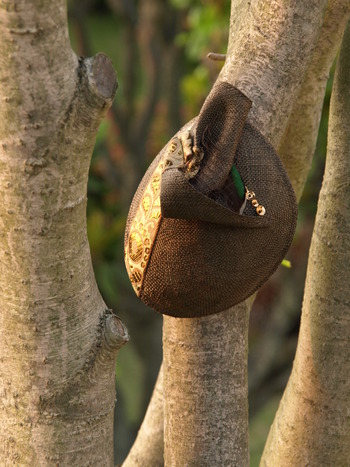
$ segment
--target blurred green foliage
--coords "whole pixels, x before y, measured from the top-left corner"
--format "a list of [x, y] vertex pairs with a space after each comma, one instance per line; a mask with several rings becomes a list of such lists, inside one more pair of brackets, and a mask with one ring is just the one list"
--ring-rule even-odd
[[[230, 8], [230, 0], [213, 1], [189, 0], [172, 0], [172, 4], [178, 9], [186, 11], [186, 29], [177, 33], [176, 42], [182, 48], [187, 59], [192, 65], [192, 71], [184, 76], [181, 83], [181, 87], [185, 102], [188, 104], [194, 116], [195, 115], [212, 82], [212, 78], [208, 66], [208, 62], [205, 58], [207, 54], [212, 51], [218, 53], [226, 53], [229, 28]], [[219, 72], [220, 65], [215, 64], [214, 69]]]
[[264, 447], [269, 431], [269, 429], [274, 419], [274, 416], [277, 410], [280, 398], [279, 396], [272, 396], [269, 400], [257, 414], [251, 422], [249, 430], [250, 448], [250, 467], [259, 467], [261, 457]]
[[188, 58], [194, 62], [198, 62], [198, 58], [202, 56], [211, 47], [215, 46], [219, 49], [214, 50], [219, 53], [225, 53], [226, 50], [229, 27], [230, 1], [224, 0], [215, 2], [207, 1], [173, 0], [172, 2], [175, 7], [188, 10], [187, 19], [188, 30], [179, 32], [176, 38], [177, 44], [183, 47]]
[[118, 363], [116, 371], [117, 379], [119, 383], [119, 388], [123, 395], [123, 401], [125, 405], [125, 411], [127, 420], [133, 424], [138, 424], [143, 414], [143, 394], [145, 383], [145, 368], [141, 358], [132, 345], [129, 349], [125, 348], [120, 350], [118, 357]]

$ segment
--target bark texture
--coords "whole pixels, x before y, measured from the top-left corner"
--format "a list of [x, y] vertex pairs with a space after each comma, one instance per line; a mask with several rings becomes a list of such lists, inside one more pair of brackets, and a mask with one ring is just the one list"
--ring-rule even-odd
[[0, 61], [0, 358], [0, 465], [113, 465], [112, 433], [115, 392], [114, 366], [117, 349], [127, 340], [127, 331], [117, 317], [107, 309], [98, 291], [93, 274], [86, 232], [86, 199], [88, 168], [98, 125], [112, 101], [116, 90], [115, 72], [104, 54], [85, 60], [76, 57], [71, 49], [68, 36], [65, 1], [19, 0], [0, 4], [0, 42], [2, 51]]
[[298, 96], [293, 105], [293, 109], [281, 142], [278, 151], [292, 182], [298, 199], [300, 199], [310, 168], [316, 145], [326, 86], [331, 67], [338, 52], [350, 12], [350, 3], [346, 0], [334, 0], [328, 2], [321, 31], [313, 53], [311, 61], [308, 67]]
[[248, 309], [245, 302], [226, 312], [226, 332], [223, 332], [221, 313], [205, 318], [183, 319], [165, 319], [163, 343], [164, 351], [164, 372], [166, 376], [164, 381], [165, 457], [165, 466], [179, 466], [248, 465], [248, 429], [247, 368], [246, 364], [248, 347]]
[[265, 466], [279, 465], [290, 466], [319, 465], [326, 466], [349, 464], [350, 429], [349, 405], [350, 401], [350, 384], [348, 376], [350, 371], [350, 319], [349, 286], [345, 279], [348, 274], [350, 206], [349, 186], [350, 168], [350, 98], [349, 87], [350, 61], [350, 30], [349, 25], [345, 34], [334, 81], [331, 101], [326, 169], [320, 195], [316, 220], [310, 251], [299, 341], [292, 373], [268, 438], [261, 464]]
[[[246, 376], [247, 358], [247, 336], [249, 308], [245, 303], [208, 318], [185, 320], [164, 317], [164, 342], [165, 466], [196, 465], [230, 465], [249, 466], [247, 407], [247, 380]], [[270, 140], [273, 145], [278, 146], [290, 115], [292, 104], [299, 92], [302, 80], [311, 60], [312, 54], [321, 30], [326, 2], [313, 1], [305, 3], [279, 0], [271, 2], [232, 2], [230, 34], [227, 60], [218, 79], [236, 86], [254, 102], [248, 119]], [[222, 414], [221, 400], [230, 400], [226, 413]], [[221, 427], [225, 425], [227, 429], [224, 435]], [[218, 422], [221, 415], [225, 422]], [[186, 417], [180, 416], [185, 411]], [[182, 423], [177, 422], [179, 416]]]
[[293, 103], [298, 92], [321, 30], [325, 8], [327, 2], [314, 0], [307, 2], [287, 1], [275, 0], [267, 3], [262, 0], [255, 2], [233, 2], [231, 15], [230, 36], [227, 59], [219, 79], [227, 81], [233, 84], [249, 97], [253, 103], [249, 118], [250, 122], [260, 130], [273, 146], [277, 147], [283, 134]]

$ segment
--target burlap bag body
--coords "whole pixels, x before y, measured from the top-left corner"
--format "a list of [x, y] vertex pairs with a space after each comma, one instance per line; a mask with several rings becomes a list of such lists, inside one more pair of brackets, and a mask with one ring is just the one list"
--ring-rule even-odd
[[[189, 180], [181, 168], [171, 167], [164, 170], [164, 158], [169, 148], [165, 147], [148, 169], [134, 197], [128, 217], [125, 238], [125, 258], [129, 276], [138, 295], [145, 303], [160, 312], [177, 317], [198, 317], [222, 311], [244, 300], [252, 294], [265, 282], [281, 263], [291, 243], [296, 225], [297, 209], [294, 193], [281, 161], [272, 147], [256, 129], [246, 121], [251, 102], [235, 88], [225, 82], [213, 88], [192, 128], [195, 144], [203, 149], [204, 155], [197, 175]], [[254, 206], [248, 200], [242, 214], [238, 213], [233, 200], [235, 194], [229, 174], [233, 163], [236, 167], [244, 183], [264, 208], [265, 216], [258, 215]], [[142, 213], [142, 222], [136, 221]]]

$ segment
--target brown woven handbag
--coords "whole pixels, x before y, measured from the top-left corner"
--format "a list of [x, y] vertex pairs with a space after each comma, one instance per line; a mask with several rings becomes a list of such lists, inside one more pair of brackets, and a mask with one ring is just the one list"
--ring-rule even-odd
[[180, 131], [161, 152], [152, 163], [141, 182], [132, 202], [127, 221], [125, 237], [125, 257], [126, 267], [135, 292], [146, 304], [162, 313], [176, 317], [199, 317], [222, 311], [242, 301], [251, 295], [271, 276], [283, 259], [291, 243], [296, 226], [297, 208], [294, 192], [278, 155], [257, 129], [246, 121], [252, 102], [238, 90], [226, 82], [214, 86], [205, 102], [198, 117]]

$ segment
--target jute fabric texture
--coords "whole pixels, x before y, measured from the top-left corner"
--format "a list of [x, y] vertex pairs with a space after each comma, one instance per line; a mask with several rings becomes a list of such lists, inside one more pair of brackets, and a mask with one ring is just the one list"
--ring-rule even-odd
[[[198, 174], [192, 179], [188, 179], [181, 168], [171, 167], [161, 171], [158, 191], [154, 192], [160, 204], [159, 213], [152, 220], [152, 243], [145, 246], [145, 228], [135, 221], [141, 209], [150, 207], [143, 198], [146, 192], [156, 185], [153, 176], [162, 163], [167, 147], [163, 149], [150, 166], [139, 186], [131, 205], [127, 222], [125, 237], [125, 257], [130, 279], [134, 281], [130, 267], [130, 255], [141, 262], [144, 258], [142, 276], [136, 292], [145, 303], [159, 312], [176, 317], [198, 317], [220, 312], [244, 300], [261, 287], [281, 263], [291, 243], [296, 226], [297, 208], [294, 192], [283, 166], [276, 152], [259, 131], [246, 121], [251, 103], [240, 91], [227, 83], [220, 83], [213, 88], [196, 120], [190, 124], [194, 144], [204, 152]], [[238, 201], [230, 174], [232, 163], [236, 167], [245, 185], [265, 208], [265, 215], [259, 217], [254, 206], [248, 201], [242, 215], [238, 211]], [[138, 269], [136, 260], [133, 271]], [[184, 133], [185, 127], [177, 135]]]

